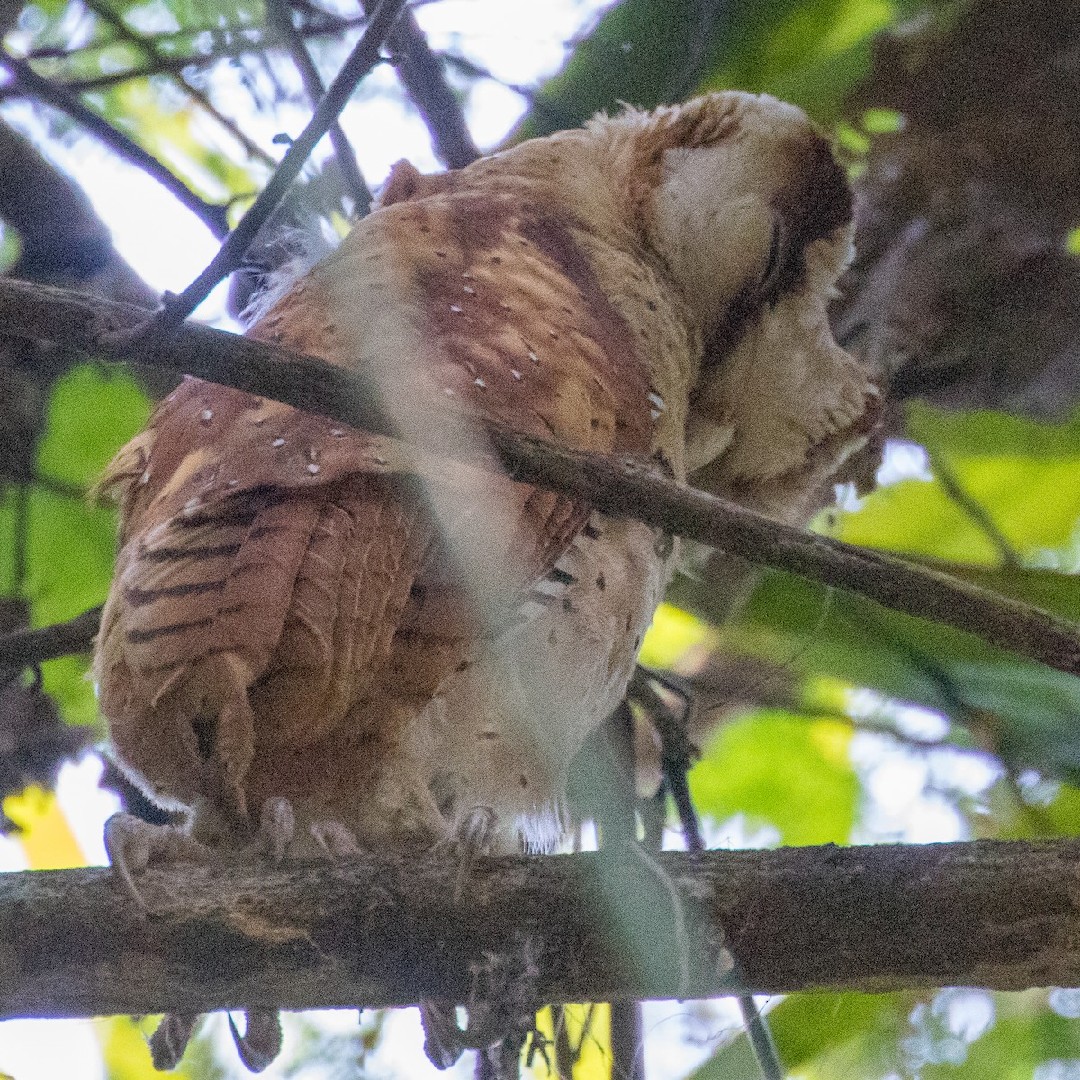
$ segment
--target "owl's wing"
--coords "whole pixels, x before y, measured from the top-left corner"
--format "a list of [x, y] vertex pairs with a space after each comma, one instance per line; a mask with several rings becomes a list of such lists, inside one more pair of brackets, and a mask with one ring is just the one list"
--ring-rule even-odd
[[[365, 365], [383, 389], [383, 405], [404, 439], [377, 437], [281, 404], [197, 380], [188, 380], [158, 408], [147, 429], [119, 453], [102, 483], [121, 492], [123, 552], [103, 623], [96, 668], [114, 739], [134, 766], [184, 799], [201, 783], [199, 715], [231, 716], [231, 746], [220, 745], [226, 725], [212, 724], [227, 787], [238, 788], [251, 760], [253, 744], [312, 740], [332, 727], [356, 702], [392, 695], [419, 702], [430, 696], [473, 639], [513, 611], [551, 570], [587, 519], [588, 507], [563, 496], [510, 481], [493, 467], [463, 465], [415, 449], [407, 440], [431, 409], [453, 410], [482, 455], [484, 438], [474, 422], [488, 418], [572, 447], [602, 452], [647, 453], [651, 437], [648, 376], [629, 329], [600, 289], [567, 221], [509, 193], [456, 195], [452, 190], [392, 205], [361, 222], [336, 253], [290, 289], [253, 328], [252, 335], [347, 367]], [[154, 713], [171, 733], [168, 749], [147, 746], [146, 720]]]

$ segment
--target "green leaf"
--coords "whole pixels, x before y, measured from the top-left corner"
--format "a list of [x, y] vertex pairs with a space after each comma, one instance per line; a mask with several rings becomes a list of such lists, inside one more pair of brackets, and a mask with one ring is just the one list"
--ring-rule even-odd
[[737, 89], [771, 93], [801, 105], [819, 120], [834, 119], [847, 92], [868, 69], [870, 40], [873, 34], [916, 5], [885, 0], [733, 0], [727, 3], [701, 4], [694, 0], [624, 0], [604, 15], [591, 35], [579, 45], [563, 72], [545, 84], [516, 135], [527, 138], [578, 125], [600, 110], [613, 110], [622, 100], [643, 108], [683, 100], [697, 92], [716, 89]]
[[[968, 496], [986, 510], [997, 529], [1021, 557], [1034, 558], [1044, 549], [1065, 546], [1074, 535], [1080, 516], [1080, 486], [1074, 481], [1080, 470], [1080, 416], [1062, 424], [1048, 424], [988, 411], [950, 413], [917, 403], [908, 409], [909, 434], [929, 451], [932, 460], [946, 464]], [[838, 537], [852, 543], [965, 563], [996, 564], [1000, 553], [982, 528], [972, 520], [937, 482], [910, 480], [872, 492], [858, 511], [839, 514]]]
[[116, 451], [144, 425], [150, 414], [150, 401], [130, 375], [119, 369], [86, 364], [71, 369], [53, 388], [49, 406], [46, 434], [38, 452], [38, 466], [43, 475], [72, 484], [85, 487], [95, 481]]
[[[790, 995], [766, 1015], [785, 1069], [801, 1080], [883, 1076], [901, 1065], [897, 1042], [908, 1026], [908, 1017], [916, 997], [912, 994], [805, 993]], [[692, 1080], [760, 1080], [760, 1070], [754, 1061], [748, 1038], [742, 1033], [725, 1046], [693, 1075]]]
[[719, 820], [743, 812], [751, 821], [768, 823], [776, 828], [783, 844], [800, 845], [849, 842], [860, 787], [848, 757], [851, 728], [834, 720], [801, 718], [779, 711], [763, 711], [721, 727], [712, 745], [690, 774], [691, 789], [697, 808]]
[[1080, 712], [1080, 679], [1013, 656], [959, 631], [889, 611], [857, 596], [773, 571], [764, 575], [739, 619], [720, 630], [721, 639], [731, 648], [792, 665], [808, 676], [829, 675], [855, 686], [873, 688], [887, 696], [943, 712], [962, 722], [974, 724], [977, 737], [1013, 766], [1030, 766], [1058, 777], [1080, 783], [1080, 732], [1074, 719]]

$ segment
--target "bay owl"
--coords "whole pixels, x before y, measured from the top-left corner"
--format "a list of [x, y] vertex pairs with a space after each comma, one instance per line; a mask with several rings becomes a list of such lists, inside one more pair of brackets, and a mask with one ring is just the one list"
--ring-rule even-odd
[[[621, 700], [645, 631], [673, 567], [673, 539], [642, 523], [602, 516], [577, 499], [516, 482], [499, 470], [483, 439], [487, 419], [570, 448], [639, 459], [792, 521], [816, 509], [832, 475], [872, 427], [876, 392], [864, 370], [833, 341], [825, 307], [851, 249], [851, 194], [826, 142], [799, 110], [768, 97], [726, 91], [648, 113], [633, 110], [503, 151], [457, 171], [425, 177], [404, 162], [395, 169], [378, 205], [328, 258], [267, 303], [248, 332], [252, 337], [371, 374], [398, 438], [380, 437], [250, 394], [189, 378], [157, 408], [146, 429], [118, 453], [103, 481], [121, 500], [121, 550], [96, 649], [95, 673], [117, 760], [155, 801], [194, 810], [190, 835], [210, 846], [238, 848], [249, 841], [263, 805], [290, 806], [289, 849], [300, 855], [348, 835], [362, 846], [425, 847], [452, 836], [478, 808], [491, 815], [496, 848], [555, 840], [567, 767], [585, 738]], [[416, 449], [410, 438], [434, 414], [453, 418], [463, 453], [449, 458]]]

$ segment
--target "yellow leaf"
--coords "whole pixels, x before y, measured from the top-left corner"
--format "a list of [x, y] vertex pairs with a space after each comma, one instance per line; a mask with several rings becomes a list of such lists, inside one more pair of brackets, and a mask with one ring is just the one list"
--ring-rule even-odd
[[668, 604], [660, 604], [644, 639], [639, 660], [648, 667], [671, 667], [691, 646], [714, 643], [714, 637], [708, 626], [690, 614]]
[[[101, 1042], [103, 1062], [109, 1080], [161, 1080], [163, 1074], [154, 1069], [151, 1059], [147, 1037], [156, 1027], [160, 1017], [143, 1017], [139, 1021], [125, 1015], [97, 1020], [95, 1024]], [[190, 1075], [182, 1062], [177, 1070], [168, 1075], [176, 1080], [186, 1080]]]
[[86, 865], [86, 859], [54, 795], [32, 784], [21, 795], [9, 796], [3, 801], [3, 812], [23, 831], [14, 838], [23, 846], [30, 869], [60, 869]]

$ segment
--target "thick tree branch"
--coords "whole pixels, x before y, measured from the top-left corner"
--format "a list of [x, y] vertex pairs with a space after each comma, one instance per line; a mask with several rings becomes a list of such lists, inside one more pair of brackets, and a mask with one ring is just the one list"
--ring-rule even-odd
[[[502, 464], [515, 478], [573, 494], [612, 515], [636, 518], [758, 564], [779, 569], [860, 594], [897, 611], [945, 624], [975, 635], [988, 642], [1067, 673], [1080, 674], [1080, 628], [1038, 608], [993, 593], [956, 578], [880, 553], [782, 525], [746, 508], [658, 477], [647, 465], [567, 450], [486, 422], [485, 431]], [[393, 434], [374, 402], [379, 398], [367, 372], [336, 367], [243, 337], [197, 325], [185, 325], [137, 354], [139, 363], [190, 374], [275, 399], [374, 432]], [[79, 294], [7, 280], [0, 282], [0, 325], [8, 335], [49, 341], [107, 359], [131, 360], [129, 331], [146, 319], [141, 309], [107, 303]], [[433, 413], [416, 438], [421, 447], [461, 455], [454, 419], [446, 423]]]
[[[747, 989], [771, 993], [813, 989], [879, 991], [958, 984], [1009, 990], [1080, 983], [1080, 841], [1033, 843], [981, 841], [946, 845], [807, 848], [661, 855], [660, 860], [677, 887], [691, 932], [689, 983], [678, 988], [670, 936], [671, 912], [636, 859], [586, 855], [481, 860], [459, 901], [453, 900], [456, 868], [449, 860], [368, 859], [337, 865], [310, 864], [260, 874], [242, 867], [191, 867], [149, 871], [141, 881], [157, 914], [145, 920], [106, 869], [0, 874], [0, 1017], [53, 1017], [165, 1011], [192, 1012], [249, 1005], [293, 1008], [403, 1005], [430, 995], [464, 1000], [473, 984], [498, 997], [534, 1002], [713, 996], [730, 992], [723, 942], [741, 957]], [[644, 885], [656, 906], [628, 910]]]

